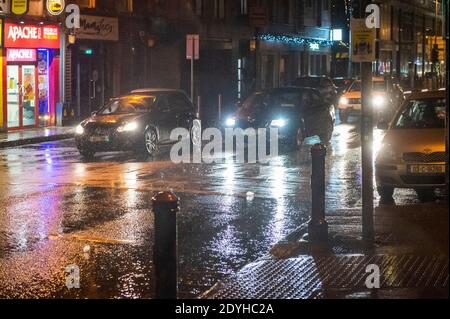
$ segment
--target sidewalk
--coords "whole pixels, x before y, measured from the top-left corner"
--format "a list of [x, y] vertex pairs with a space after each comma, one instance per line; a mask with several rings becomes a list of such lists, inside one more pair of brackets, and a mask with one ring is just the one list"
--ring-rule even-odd
[[[326, 214], [329, 225], [329, 244], [312, 247], [301, 239], [307, 229], [305, 225], [289, 236], [286, 240], [275, 245], [267, 256], [247, 266], [223, 282], [217, 284], [201, 297], [209, 299], [270, 299], [351, 298], [448, 298], [449, 277], [448, 264], [449, 239], [448, 234], [449, 222], [447, 203], [432, 203], [407, 206], [389, 206], [377, 207], [375, 211], [375, 225], [376, 237], [373, 245], [365, 243], [361, 240], [361, 210], [344, 210]], [[380, 289], [367, 289], [365, 282], [369, 274], [366, 270], [367, 265], [377, 265], [380, 270]]]
[[74, 127], [48, 127], [42, 128], [29, 129], [12, 132], [4, 133], [0, 133], [0, 149], [17, 146], [59, 140], [71, 138], [74, 136]]

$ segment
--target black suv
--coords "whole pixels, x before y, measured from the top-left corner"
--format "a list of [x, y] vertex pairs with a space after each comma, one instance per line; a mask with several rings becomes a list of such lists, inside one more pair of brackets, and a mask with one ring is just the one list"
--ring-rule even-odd
[[170, 134], [173, 129], [181, 127], [191, 130], [195, 119], [194, 107], [184, 91], [168, 89], [146, 89], [132, 92], [128, 95], [112, 99], [89, 118], [83, 121], [76, 129], [76, 143], [81, 155], [91, 158], [96, 152], [103, 151], [132, 150], [152, 156], [157, 152], [159, 143], [170, 142]]
[[286, 87], [259, 91], [255, 92], [246, 99], [238, 110], [224, 122], [225, 127], [248, 128], [262, 128], [275, 127], [279, 129], [279, 135], [280, 141], [293, 146], [301, 146], [305, 138], [316, 135], [320, 137], [323, 143], [328, 143], [331, 139], [334, 128], [335, 116], [335, 110], [333, 105], [324, 101], [321, 97], [320, 92], [314, 89], [306, 88]]
[[321, 76], [305, 76], [297, 78], [293, 81], [292, 86], [298, 87], [309, 88], [313, 88], [318, 90], [325, 101], [334, 105], [337, 106], [338, 100], [338, 89], [331, 79], [329, 77]]

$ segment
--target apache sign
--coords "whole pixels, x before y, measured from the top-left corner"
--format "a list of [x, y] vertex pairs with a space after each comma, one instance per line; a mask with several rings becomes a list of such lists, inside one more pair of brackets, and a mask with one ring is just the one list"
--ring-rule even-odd
[[13, 48], [60, 48], [60, 36], [59, 27], [55, 25], [47, 25], [43, 26], [33, 25], [21, 25], [9, 23], [5, 23], [4, 32], [4, 47]]
[[37, 57], [36, 53], [36, 49], [7, 49], [7, 53], [6, 54], [8, 63], [9, 62], [35, 62]]
[[82, 15], [80, 19], [80, 28], [75, 30], [76, 37], [80, 39], [104, 40], [113, 41], [119, 41], [119, 36], [118, 19], [116, 18], [105, 17], [95, 16]]

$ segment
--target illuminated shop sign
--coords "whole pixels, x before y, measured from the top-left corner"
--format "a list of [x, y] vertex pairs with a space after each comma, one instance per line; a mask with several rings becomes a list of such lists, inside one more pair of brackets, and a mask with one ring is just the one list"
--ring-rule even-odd
[[9, 0], [0, 0], [0, 13], [6, 14], [10, 13], [9, 4]]
[[10, 7], [11, 14], [12, 13], [16, 15], [23, 15], [27, 13], [28, 12], [29, 4], [29, 0], [11, 0]]
[[35, 49], [7, 49], [6, 54], [8, 63], [9, 62], [35, 62], [37, 57]]
[[56, 49], [60, 47], [60, 32], [58, 26], [50, 25], [43, 26], [20, 24], [20, 25], [9, 23], [5, 23], [4, 32], [4, 47], [15, 48], [54, 48]]
[[48, 12], [52, 15], [57, 15], [61, 14], [64, 10], [65, 6], [65, 1], [63, 0], [47, 0], [47, 2], [46, 7]]

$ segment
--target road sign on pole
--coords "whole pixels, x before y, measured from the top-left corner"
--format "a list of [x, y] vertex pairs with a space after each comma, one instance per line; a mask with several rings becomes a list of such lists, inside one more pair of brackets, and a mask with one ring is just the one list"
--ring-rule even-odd
[[[374, 186], [373, 179], [373, 120], [372, 97], [372, 64], [376, 59], [376, 49], [375, 45], [376, 35], [376, 28], [367, 28], [366, 19], [351, 19], [351, 51], [352, 62], [360, 62], [361, 66], [361, 114], [361, 150], [362, 172], [362, 223], [363, 239], [373, 242], [374, 234], [373, 209], [374, 211], [373, 199]], [[359, 15], [361, 18], [362, 14], [360, 11]]]
[[186, 37], [186, 59], [192, 59], [193, 56], [195, 60], [199, 60], [199, 35], [197, 34], [188, 34]]
[[365, 19], [351, 19], [351, 34], [352, 58], [352, 62], [372, 62], [376, 60], [376, 47], [375, 43], [376, 37], [376, 28], [370, 28], [372, 29], [367, 28]]
[[199, 35], [197, 34], [188, 34], [186, 37], [186, 58], [191, 61], [191, 101], [194, 101], [194, 60], [198, 60], [199, 58]]

